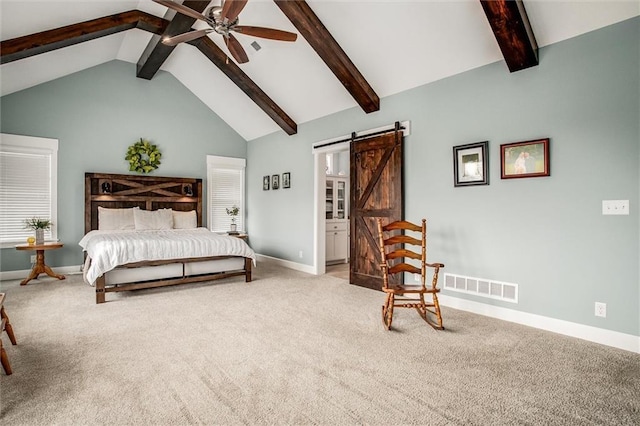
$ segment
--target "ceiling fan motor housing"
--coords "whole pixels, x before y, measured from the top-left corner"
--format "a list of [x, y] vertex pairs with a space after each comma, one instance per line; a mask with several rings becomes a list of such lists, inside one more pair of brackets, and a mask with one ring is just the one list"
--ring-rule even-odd
[[223, 36], [227, 47], [230, 53], [239, 64], [248, 62], [248, 57], [243, 47], [231, 32], [236, 32], [255, 37], [292, 42], [296, 40], [298, 34], [271, 28], [239, 25], [239, 15], [249, 0], [221, 1], [220, 6], [210, 6], [201, 13], [172, 0], [153, 0], [182, 14], [204, 22], [211, 28], [191, 31], [163, 39], [163, 43], [171, 46], [201, 38], [209, 33], [214, 32]]
[[223, 35], [228, 35], [234, 26], [238, 25], [239, 21], [239, 17], [237, 17], [232, 21], [224, 20], [221, 16], [222, 10], [222, 6], [211, 6], [205, 11], [204, 15], [208, 20], [208, 24], [213, 28], [216, 33]]

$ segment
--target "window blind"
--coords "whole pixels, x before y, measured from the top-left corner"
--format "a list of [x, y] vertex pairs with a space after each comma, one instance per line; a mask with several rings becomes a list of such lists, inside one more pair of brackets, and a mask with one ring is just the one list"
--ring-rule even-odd
[[27, 237], [34, 235], [34, 230], [25, 228], [25, 220], [34, 217], [49, 219], [54, 223], [54, 228], [45, 231], [45, 240], [55, 240], [57, 236], [55, 231], [56, 209], [55, 197], [56, 167], [54, 161], [57, 162], [57, 141], [45, 139], [3, 134], [0, 149], [0, 243], [25, 243]]
[[236, 218], [237, 231], [246, 231], [244, 224], [244, 186], [245, 168], [246, 160], [236, 158], [212, 156], [207, 156], [207, 168], [208, 172], [207, 181], [208, 195], [207, 199], [208, 217], [208, 226], [211, 231], [218, 232], [226, 232], [230, 230], [232, 221], [232, 217], [228, 215], [226, 209], [235, 206], [239, 207], [239, 213]]

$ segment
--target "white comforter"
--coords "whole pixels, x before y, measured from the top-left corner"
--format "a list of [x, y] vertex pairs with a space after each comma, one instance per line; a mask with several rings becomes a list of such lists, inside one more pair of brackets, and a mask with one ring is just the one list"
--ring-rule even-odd
[[255, 265], [256, 257], [254, 252], [242, 239], [226, 235], [216, 234], [205, 228], [188, 229], [157, 230], [149, 231], [91, 231], [84, 236], [79, 243], [90, 259], [90, 266], [85, 271], [85, 278], [88, 282], [93, 284], [98, 277], [120, 265], [136, 262], [154, 260], [163, 260], [231, 255], [251, 258]]

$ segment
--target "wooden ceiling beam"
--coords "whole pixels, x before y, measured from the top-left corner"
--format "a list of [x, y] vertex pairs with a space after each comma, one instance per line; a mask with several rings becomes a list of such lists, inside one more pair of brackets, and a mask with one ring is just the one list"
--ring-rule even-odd
[[150, 14], [137, 10], [129, 11], [37, 33], [0, 42], [0, 64], [3, 64], [66, 47], [123, 31], [136, 28], [151, 32], [155, 34], [161, 34], [165, 31], [168, 21]]
[[297, 134], [297, 124], [254, 82], [244, 73], [236, 63], [232, 60], [208, 37], [204, 37], [188, 42], [197, 48], [230, 79], [274, 121], [289, 135]]
[[[191, 27], [195, 23], [196, 19], [176, 12], [169, 8], [163, 19], [171, 21], [164, 31], [162, 35], [154, 35], [143, 52], [137, 64], [137, 77], [150, 80], [157, 72], [173, 51], [176, 46], [169, 46], [162, 43], [162, 39], [166, 37], [172, 37], [190, 31]], [[195, 1], [186, 1], [182, 4], [198, 12], [203, 12], [211, 2], [210, 0], [203, 1], [199, 0]]]
[[304, 0], [274, 0], [274, 1], [334, 74], [366, 113], [380, 110], [380, 99], [373, 89], [310, 7]]
[[522, 0], [480, 0], [483, 8], [510, 72], [514, 72], [538, 65], [538, 47]]

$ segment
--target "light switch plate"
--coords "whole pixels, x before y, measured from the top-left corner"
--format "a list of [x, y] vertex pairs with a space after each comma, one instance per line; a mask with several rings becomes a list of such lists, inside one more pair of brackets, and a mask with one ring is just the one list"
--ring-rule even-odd
[[629, 215], [629, 200], [602, 200], [602, 215]]

